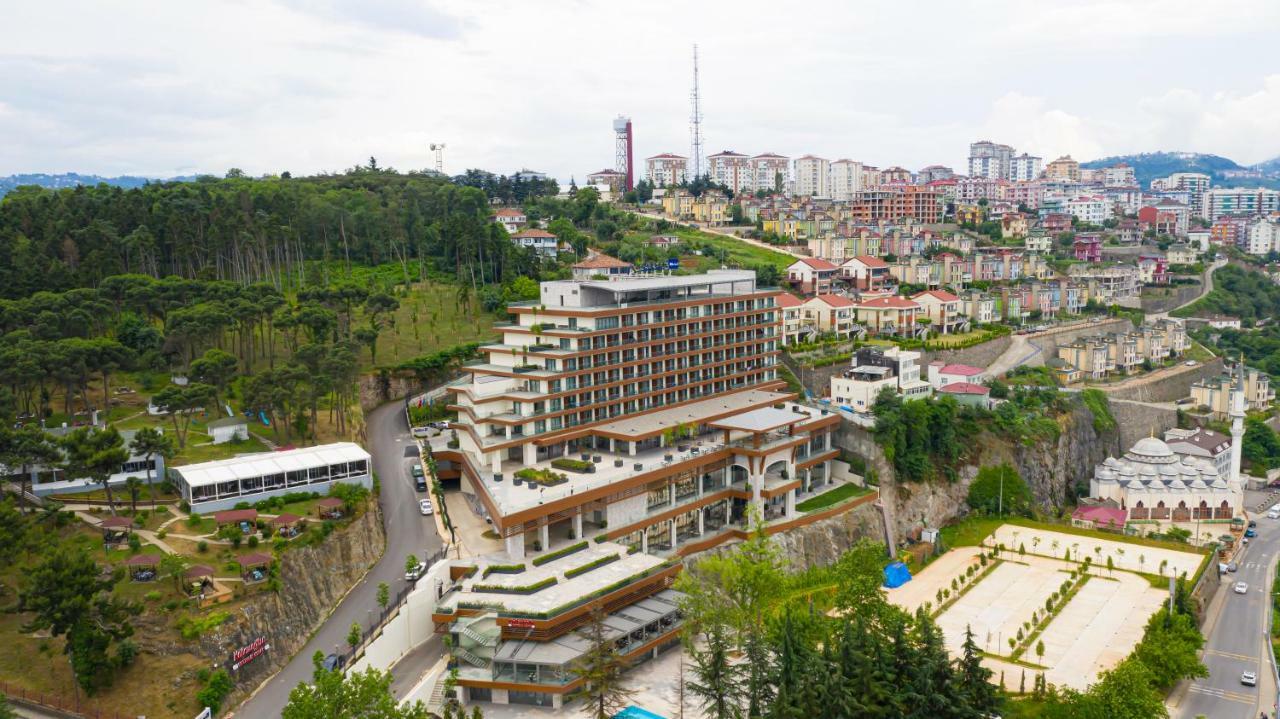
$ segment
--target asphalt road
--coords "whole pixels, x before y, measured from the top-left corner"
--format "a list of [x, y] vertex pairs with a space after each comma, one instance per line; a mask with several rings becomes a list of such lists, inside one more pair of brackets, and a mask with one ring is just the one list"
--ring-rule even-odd
[[[1275, 698], [1269, 657], [1268, 626], [1269, 591], [1280, 542], [1280, 520], [1266, 519], [1264, 509], [1261, 513], [1253, 512], [1254, 500], [1264, 495], [1250, 491], [1246, 497], [1246, 505], [1258, 523], [1258, 533], [1237, 559], [1239, 570], [1224, 576], [1221, 591], [1225, 593], [1223, 600], [1210, 605], [1212, 627], [1208, 635], [1202, 660], [1210, 676], [1194, 680], [1171, 715], [1176, 718], [1191, 719], [1201, 715], [1215, 719], [1255, 719], [1263, 711], [1273, 718]], [[1252, 670], [1258, 677], [1258, 687], [1251, 687], [1241, 684], [1241, 673]], [[1248, 592], [1243, 595], [1235, 594], [1231, 587], [1237, 582], [1248, 583]]]
[[[409, 472], [411, 461], [416, 455], [416, 444], [409, 434], [402, 403], [397, 401], [379, 407], [367, 415], [368, 448], [381, 486], [380, 502], [387, 539], [386, 550], [382, 558], [346, 596], [304, 647], [284, 668], [260, 687], [258, 691], [236, 710], [235, 716], [254, 719], [279, 716], [293, 687], [310, 679], [313, 672], [312, 657], [317, 650], [327, 654], [345, 645], [345, 638], [353, 620], [367, 625], [370, 610], [377, 610], [376, 595], [378, 583], [385, 581], [396, 591], [403, 586], [405, 558], [411, 553], [421, 558], [438, 551], [442, 543], [432, 519], [421, 516], [417, 501], [427, 496], [414, 491]], [[397, 674], [415, 671], [421, 666], [431, 666], [442, 649], [437, 642], [428, 642], [429, 647], [413, 655], [418, 661], [402, 663]], [[417, 679], [406, 676], [396, 681], [401, 687]]]

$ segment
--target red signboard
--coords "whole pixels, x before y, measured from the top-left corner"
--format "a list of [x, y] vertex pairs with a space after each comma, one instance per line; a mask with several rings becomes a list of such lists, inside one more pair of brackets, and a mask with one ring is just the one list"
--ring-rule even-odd
[[508, 619], [506, 626], [510, 628], [532, 628], [536, 625], [533, 620], [525, 619]]
[[260, 637], [249, 644], [242, 647], [234, 652], [231, 657], [233, 670], [237, 670], [258, 658], [270, 648], [265, 639]]

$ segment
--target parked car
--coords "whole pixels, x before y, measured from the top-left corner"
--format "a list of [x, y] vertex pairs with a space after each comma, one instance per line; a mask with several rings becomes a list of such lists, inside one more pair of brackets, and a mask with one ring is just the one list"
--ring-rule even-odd
[[420, 511], [423, 516], [428, 516], [433, 514], [433, 506], [430, 500], [424, 499], [419, 502]]
[[405, 573], [405, 581], [415, 581], [422, 577], [427, 568], [426, 564], [423, 562], [418, 562], [416, 566]]
[[415, 438], [426, 438], [430, 436], [430, 428], [425, 426], [420, 427], [413, 427], [411, 430], [411, 435]]
[[1247, 526], [1250, 528], [1256, 528], [1257, 526], [1257, 521], [1255, 520], [1250, 520]]
[[1243, 685], [1252, 687], [1256, 686], [1257, 678], [1256, 673], [1252, 671], [1244, 671], [1241, 676], [1241, 682]]
[[1186, 360], [1185, 365], [1189, 367], [1193, 367], [1197, 365], [1199, 363], [1195, 360]]
[[1270, 519], [1276, 519], [1280, 518], [1280, 511], [1272, 510], [1267, 512], [1266, 517]]
[[342, 658], [337, 654], [331, 653], [323, 659], [322, 667], [328, 671], [333, 671], [339, 669], [342, 665]]
[[1232, 573], [1237, 572], [1238, 568], [1238, 564], [1236, 562], [1232, 562], [1227, 565], [1227, 571]]
[[1233, 587], [1233, 591], [1238, 594], [1246, 594], [1248, 590], [1248, 585], [1244, 582], [1237, 582]]
[[1255, 529], [1250, 528], [1245, 530], [1244, 536], [1247, 538], [1251, 538], [1256, 537], [1257, 533]]

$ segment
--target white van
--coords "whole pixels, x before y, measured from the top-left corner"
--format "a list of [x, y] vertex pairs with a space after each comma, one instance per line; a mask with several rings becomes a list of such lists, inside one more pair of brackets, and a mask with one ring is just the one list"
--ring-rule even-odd
[[1280, 518], [1280, 510], [1274, 509], [1269, 510], [1265, 516], [1269, 519], [1276, 519]]

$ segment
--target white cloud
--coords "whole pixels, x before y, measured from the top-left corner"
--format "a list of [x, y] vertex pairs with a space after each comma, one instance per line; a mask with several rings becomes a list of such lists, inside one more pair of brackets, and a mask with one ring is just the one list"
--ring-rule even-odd
[[612, 116], [627, 113], [635, 122], [639, 158], [666, 150], [687, 153], [691, 44], [700, 43], [707, 151], [813, 153], [916, 168], [935, 162], [957, 165], [972, 140], [988, 137], [1046, 157], [1069, 153], [1079, 158], [1155, 149], [1214, 151], [1247, 163], [1277, 154], [1280, 86], [1269, 49], [1280, 24], [1280, 3], [1259, 0], [1026, 2], [984, 0], [935, 4], [825, 1], [801, 8], [762, 0], [696, 3], [656, 0], [640, 5], [560, 1], [274, 0], [192, 3], [140, 0], [121, 7], [82, 0], [49, 0], [7, 7], [0, 40], [0, 172], [45, 171], [170, 174], [241, 167], [252, 173], [340, 170], [370, 156], [401, 169], [430, 166], [429, 142], [447, 142], [446, 170], [539, 168], [566, 179], [612, 164]]

